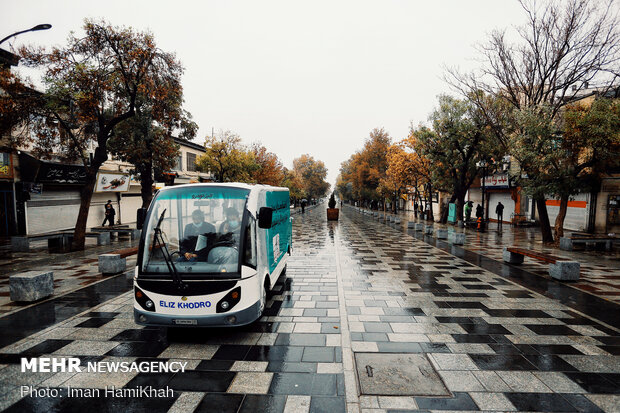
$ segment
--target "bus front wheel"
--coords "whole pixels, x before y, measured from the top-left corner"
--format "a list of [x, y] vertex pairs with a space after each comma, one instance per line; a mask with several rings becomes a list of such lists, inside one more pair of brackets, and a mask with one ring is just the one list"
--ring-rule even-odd
[[266, 306], [267, 298], [268, 280], [266, 280], [264, 285], [263, 286], [261, 299], [260, 310], [260, 314], [259, 318], [263, 316]]

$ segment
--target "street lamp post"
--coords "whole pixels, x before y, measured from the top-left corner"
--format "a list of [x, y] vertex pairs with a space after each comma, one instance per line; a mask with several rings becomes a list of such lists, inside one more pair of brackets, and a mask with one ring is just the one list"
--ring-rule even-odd
[[486, 161], [482, 159], [482, 161], [477, 162], [476, 165], [478, 168], [482, 169], [483, 173], [482, 184], [482, 215], [480, 229], [481, 232], [484, 232], [485, 226], [485, 183], [487, 174], [487, 170], [488, 166]]
[[53, 26], [50, 24], [40, 24], [38, 25], [26, 30], [16, 32], [0, 40], [0, 44], [1, 44], [12, 37], [28, 32], [34, 31], [47, 30], [51, 28]]

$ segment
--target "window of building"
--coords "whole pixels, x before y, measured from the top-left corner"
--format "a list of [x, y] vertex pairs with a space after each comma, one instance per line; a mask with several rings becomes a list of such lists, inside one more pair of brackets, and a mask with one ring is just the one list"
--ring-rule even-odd
[[173, 169], [177, 171], [182, 171], [182, 155], [179, 155], [176, 160], [176, 161], [175, 165]]
[[187, 158], [187, 171], [196, 171], [196, 154], [187, 152], [189, 153], [186, 154]]

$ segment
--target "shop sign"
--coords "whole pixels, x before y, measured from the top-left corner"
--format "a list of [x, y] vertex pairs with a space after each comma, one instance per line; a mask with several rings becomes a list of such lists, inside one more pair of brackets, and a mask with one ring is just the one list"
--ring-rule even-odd
[[106, 192], [128, 192], [130, 183], [131, 182], [130, 175], [126, 173], [114, 172], [98, 172], [97, 180], [95, 188], [95, 192], [99, 193]]
[[43, 183], [64, 184], [85, 184], [87, 176], [86, 170], [83, 166], [73, 165], [67, 165], [42, 162], [37, 177], [37, 182]]
[[507, 174], [501, 174], [497, 175], [493, 175], [485, 177], [484, 183], [486, 188], [509, 188], [509, 179]]
[[11, 157], [10, 153], [0, 153], [0, 178], [12, 178], [13, 176], [13, 171], [11, 163]]
[[22, 183], [24, 190], [25, 190], [31, 194], [36, 194], [41, 195], [42, 193], [42, 187], [43, 185], [39, 183], [24, 182]]

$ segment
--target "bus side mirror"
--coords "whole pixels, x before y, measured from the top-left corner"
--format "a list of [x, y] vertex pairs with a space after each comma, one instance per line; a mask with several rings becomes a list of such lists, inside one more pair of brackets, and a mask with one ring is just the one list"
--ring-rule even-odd
[[137, 229], [142, 229], [146, 217], [147, 209], [145, 208], [139, 208], [137, 211], [137, 216], [136, 225]]
[[259, 228], [264, 229], [266, 229], [271, 228], [272, 224], [273, 209], [268, 207], [261, 207], [259, 211], [258, 218], [258, 224]]

